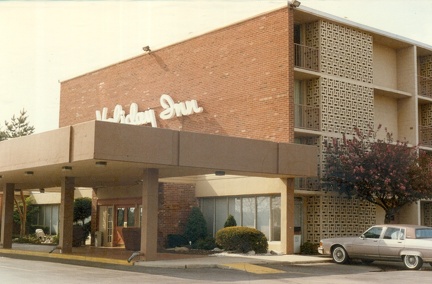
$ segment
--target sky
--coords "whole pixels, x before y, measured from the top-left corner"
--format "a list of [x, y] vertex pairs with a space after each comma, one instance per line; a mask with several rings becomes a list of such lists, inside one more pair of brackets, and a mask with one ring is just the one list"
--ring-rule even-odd
[[[37, 133], [58, 128], [60, 92], [60, 82], [142, 54], [142, 47], [148, 45], [154, 50], [254, 16], [269, 11], [286, 6], [287, 0], [213, 0], [201, 1], [193, 0], [101, 1], [0, 1], [0, 97], [0, 130], [4, 125], [4, 121], [9, 121], [13, 115], [19, 115], [20, 110], [26, 110], [30, 124], [34, 126]], [[299, 0], [301, 5], [430, 45], [432, 47], [432, 0], [426, 0]]]

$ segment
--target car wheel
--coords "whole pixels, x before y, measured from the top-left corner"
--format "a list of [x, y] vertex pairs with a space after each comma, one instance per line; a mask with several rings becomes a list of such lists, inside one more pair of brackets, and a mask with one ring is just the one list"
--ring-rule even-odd
[[364, 264], [368, 265], [373, 263], [374, 261], [375, 260], [365, 259], [361, 259], [361, 262]]
[[347, 253], [345, 249], [341, 246], [336, 246], [332, 251], [332, 257], [334, 261], [335, 262], [339, 264], [344, 264], [348, 262], [349, 258]]
[[421, 257], [414, 255], [404, 255], [403, 257], [403, 261], [406, 268], [413, 270], [417, 270], [421, 268], [423, 264], [423, 261]]

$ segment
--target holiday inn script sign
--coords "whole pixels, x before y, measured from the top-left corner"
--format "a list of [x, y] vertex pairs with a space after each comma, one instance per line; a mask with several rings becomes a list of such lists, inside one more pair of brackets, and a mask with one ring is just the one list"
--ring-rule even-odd
[[[149, 109], [140, 113], [138, 110], [138, 106], [135, 102], [130, 105], [129, 115], [127, 114], [121, 105], [116, 105], [114, 109], [113, 116], [109, 118], [108, 115], [108, 108], [104, 107], [102, 111], [96, 110], [96, 120], [113, 122], [118, 123], [138, 125], [151, 124], [152, 127], [157, 127], [156, 115], [154, 109]], [[164, 109], [159, 115], [160, 119], [167, 120], [175, 117], [188, 116], [197, 113], [203, 112], [203, 108], [198, 106], [197, 100], [193, 100], [175, 103], [173, 99], [168, 94], [163, 94], [160, 98], [161, 107]]]

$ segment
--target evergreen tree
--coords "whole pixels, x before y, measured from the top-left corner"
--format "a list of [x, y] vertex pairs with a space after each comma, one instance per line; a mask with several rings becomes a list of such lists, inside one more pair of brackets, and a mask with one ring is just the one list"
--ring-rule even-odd
[[236, 220], [235, 219], [230, 213], [227, 219], [224, 224], [224, 228], [228, 227], [237, 226]]
[[[20, 111], [20, 116], [18, 117], [12, 116], [10, 122], [5, 121], [5, 130], [0, 130], [0, 141], [7, 140], [13, 138], [30, 135], [34, 133], [35, 128], [29, 124], [28, 119], [28, 115], [27, 117], [26, 112], [24, 109]], [[19, 214], [20, 218], [20, 235], [24, 236], [26, 232], [27, 205], [27, 204], [23, 193], [21, 189], [20, 196], [20, 202], [15, 199], [16, 210]]]
[[21, 116], [17, 117], [14, 115], [12, 117], [10, 121], [11, 122], [5, 121], [5, 130], [0, 131], [0, 141], [9, 139], [33, 134], [35, 129], [34, 126], [30, 126], [28, 119], [28, 115], [27, 117], [26, 112], [24, 109], [20, 111], [20, 115]]
[[187, 240], [193, 243], [194, 243], [198, 240], [207, 238], [207, 226], [206, 221], [202, 213], [198, 207], [193, 207], [186, 224], [184, 235]]

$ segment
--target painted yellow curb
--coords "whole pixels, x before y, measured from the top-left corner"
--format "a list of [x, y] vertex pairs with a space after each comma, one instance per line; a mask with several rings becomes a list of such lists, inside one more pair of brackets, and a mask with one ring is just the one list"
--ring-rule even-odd
[[72, 260], [85, 261], [103, 263], [110, 264], [125, 265], [129, 266], [134, 264], [133, 263], [129, 263], [125, 260], [112, 259], [106, 258], [94, 257], [90, 257], [78, 255], [53, 253], [51, 254], [44, 252], [27, 251], [19, 250], [4, 249], [0, 249], [0, 254], [5, 255], [22, 255], [42, 257], [47, 258]]
[[233, 269], [244, 271], [251, 273], [258, 274], [270, 274], [285, 273], [285, 271], [270, 268], [262, 266], [246, 263], [233, 263], [229, 264], [224, 264], [220, 266], [224, 266]]

